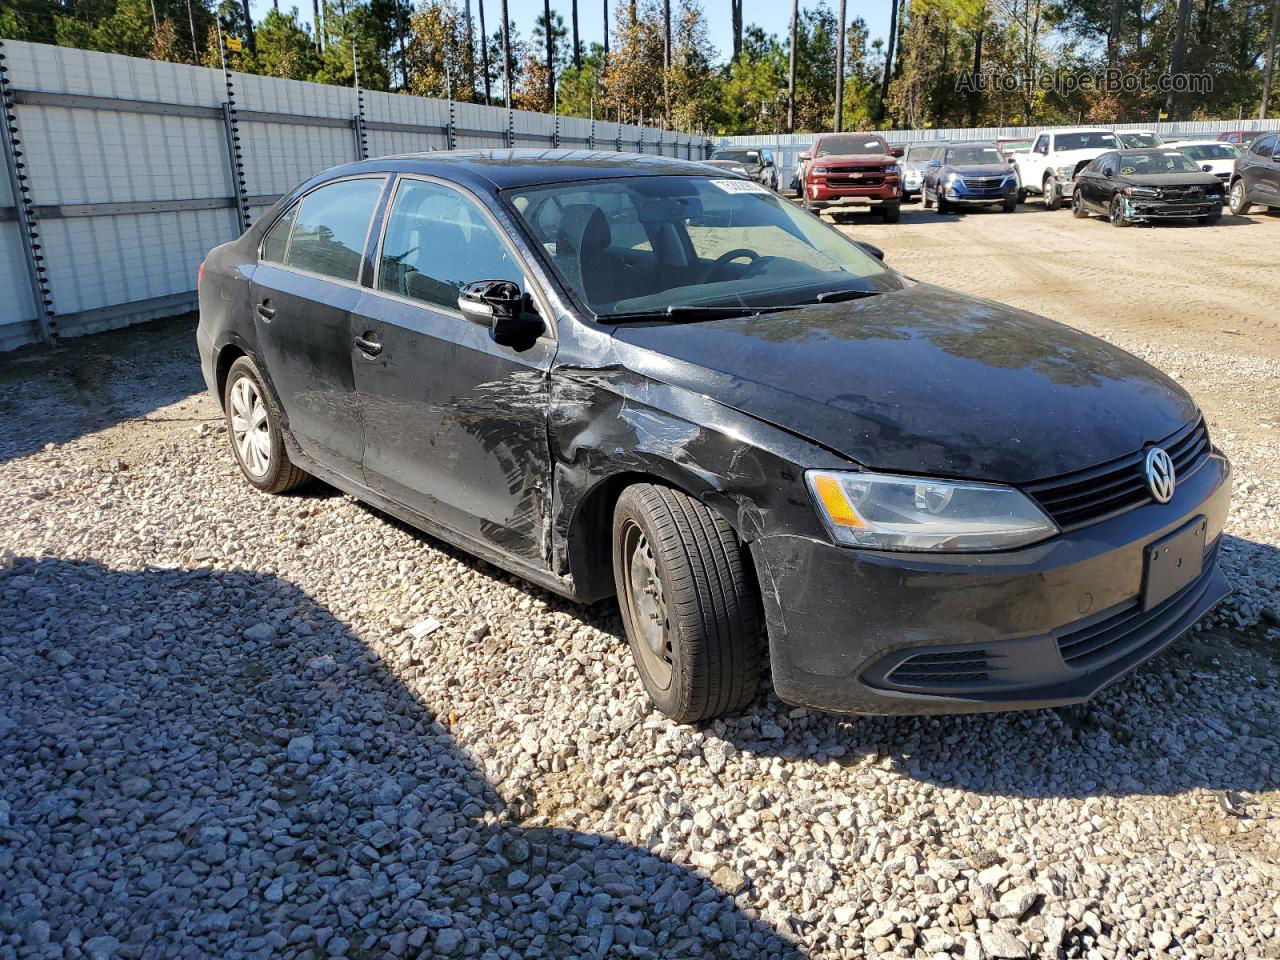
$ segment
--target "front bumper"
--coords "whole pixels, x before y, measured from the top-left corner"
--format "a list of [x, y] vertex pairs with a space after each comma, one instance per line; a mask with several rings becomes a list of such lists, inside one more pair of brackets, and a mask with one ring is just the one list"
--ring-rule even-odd
[[1130, 220], [1141, 221], [1160, 219], [1191, 219], [1207, 216], [1220, 215], [1223, 209], [1223, 197], [1215, 195], [1202, 201], [1193, 202], [1133, 199], [1126, 200], [1127, 216]]
[[845, 205], [859, 205], [878, 206], [900, 202], [902, 195], [901, 185], [897, 175], [889, 175], [884, 183], [864, 186], [830, 185], [824, 182], [812, 182], [806, 185], [806, 198], [812, 208], [823, 209]]
[[[1216, 559], [1230, 498], [1230, 465], [1217, 453], [1182, 481], [1169, 504], [1153, 503], [1023, 549], [998, 553], [936, 555], [855, 550], [804, 537], [766, 536], [752, 546], [768, 624], [774, 691], [785, 702], [840, 713], [869, 714], [963, 713], [1047, 707], [1083, 701], [1160, 651], [1230, 592]], [[1188, 526], [1202, 516], [1207, 530], [1201, 575], [1165, 601], [1145, 612], [1141, 605], [1146, 547]]]

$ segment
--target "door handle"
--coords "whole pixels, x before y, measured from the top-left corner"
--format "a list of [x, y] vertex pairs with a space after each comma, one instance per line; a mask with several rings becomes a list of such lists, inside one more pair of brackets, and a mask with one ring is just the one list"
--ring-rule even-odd
[[275, 308], [271, 307], [268, 299], [256, 305], [256, 310], [263, 318], [268, 320], [273, 319], [276, 314]]
[[365, 336], [357, 336], [354, 340], [355, 345], [365, 354], [372, 357], [381, 354], [383, 347], [376, 339], [375, 334], [369, 334]]

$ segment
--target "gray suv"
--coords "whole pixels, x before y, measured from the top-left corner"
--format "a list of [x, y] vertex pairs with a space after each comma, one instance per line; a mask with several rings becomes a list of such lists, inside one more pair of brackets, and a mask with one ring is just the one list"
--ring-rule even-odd
[[1254, 204], [1266, 205], [1274, 210], [1280, 209], [1280, 134], [1271, 133], [1257, 138], [1238, 158], [1229, 181], [1229, 200], [1231, 212], [1239, 216], [1246, 215]]

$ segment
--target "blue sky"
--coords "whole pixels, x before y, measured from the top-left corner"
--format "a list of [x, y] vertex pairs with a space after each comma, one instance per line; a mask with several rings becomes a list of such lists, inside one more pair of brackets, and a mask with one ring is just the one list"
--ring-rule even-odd
[[[790, 4], [783, 0], [747, 0], [744, 4], [744, 19], [747, 24], [756, 23], [769, 32], [783, 37], [789, 30]], [[722, 60], [727, 59], [732, 47], [730, 0], [701, 0], [709, 20], [711, 41], [718, 49]], [[849, 18], [862, 17], [868, 24], [872, 40], [887, 37], [890, 0], [856, 1], [847, 5]], [[579, 24], [583, 43], [600, 42], [602, 35], [603, 0], [579, 0]], [[528, 37], [535, 19], [543, 10], [542, 0], [509, 0], [510, 15], [524, 37]], [[491, 30], [496, 28], [500, 15], [500, 0], [485, 0], [486, 20]], [[570, 3], [566, 0], [553, 0], [552, 9], [563, 17], [567, 25], [570, 19]], [[251, 0], [255, 20], [264, 15], [271, 5], [271, 0]], [[311, 1], [297, 2], [303, 19], [310, 23]], [[281, 0], [281, 7], [286, 9], [295, 4], [290, 0]], [[610, 14], [612, 18], [617, 0], [610, 0]], [[836, 8], [836, 0], [829, 0], [832, 10]]]

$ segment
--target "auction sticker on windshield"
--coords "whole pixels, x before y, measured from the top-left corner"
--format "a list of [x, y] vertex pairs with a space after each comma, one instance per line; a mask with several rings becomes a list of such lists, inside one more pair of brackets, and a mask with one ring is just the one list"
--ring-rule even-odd
[[770, 191], [762, 185], [754, 181], [733, 179], [712, 179], [711, 183], [726, 193], [736, 194], [757, 193], [769, 195]]

